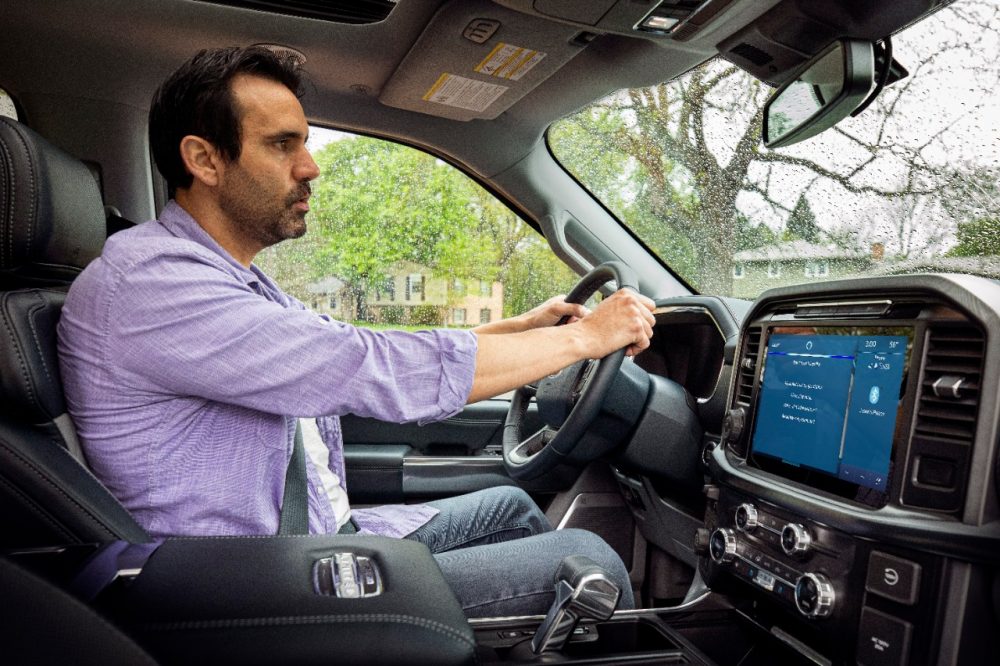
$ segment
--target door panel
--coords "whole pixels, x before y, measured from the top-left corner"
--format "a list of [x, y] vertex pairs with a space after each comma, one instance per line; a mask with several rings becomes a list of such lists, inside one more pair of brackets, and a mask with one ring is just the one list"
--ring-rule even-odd
[[[462, 412], [442, 421], [424, 425], [412, 424], [394, 424], [353, 416], [342, 417], [348, 487], [352, 502], [359, 503], [387, 503], [422, 500], [455, 495], [498, 485], [517, 485], [505, 472], [501, 458], [503, 426], [510, 403], [508, 399], [494, 398], [467, 406]], [[533, 404], [527, 413], [525, 432], [533, 432], [543, 426]], [[525, 487], [529, 490], [547, 490], [548, 482]]]

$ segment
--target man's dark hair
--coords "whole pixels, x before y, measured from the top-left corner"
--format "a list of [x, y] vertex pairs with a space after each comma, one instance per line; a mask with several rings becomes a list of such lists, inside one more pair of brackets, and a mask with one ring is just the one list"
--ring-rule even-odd
[[190, 188], [193, 178], [180, 157], [180, 143], [183, 136], [192, 135], [205, 139], [218, 148], [223, 157], [231, 162], [238, 160], [241, 150], [241, 114], [231, 89], [232, 78], [241, 74], [260, 76], [282, 84], [301, 98], [301, 60], [295, 53], [274, 51], [261, 46], [203, 49], [173, 73], [154, 94], [149, 117], [149, 133], [151, 150], [157, 167], [166, 180], [171, 197], [178, 188]]

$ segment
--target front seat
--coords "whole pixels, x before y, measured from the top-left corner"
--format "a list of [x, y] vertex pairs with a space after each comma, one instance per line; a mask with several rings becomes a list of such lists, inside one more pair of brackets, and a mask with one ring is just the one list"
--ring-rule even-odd
[[121, 540], [146, 543], [151, 537], [87, 469], [63, 397], [56, 347], [56, 326], [69, 284], [100, 252], [107, 234], [104, 208], [95, 179], [85, 165], [16, 121], [0, 116], [0, 548], [16, 548]]

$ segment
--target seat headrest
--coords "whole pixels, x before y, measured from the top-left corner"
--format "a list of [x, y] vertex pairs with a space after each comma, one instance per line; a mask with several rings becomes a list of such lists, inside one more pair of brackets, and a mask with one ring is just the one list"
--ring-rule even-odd
[[99, 255], [106, 237], [106, 222], [100, 193], [95, 179], [83, 163], [56, 147], [25, 126], [8, 118], [0, 117], [0, 287], [7, 288], [36, 285], [56, 285], [70, 283], [88, 263]]

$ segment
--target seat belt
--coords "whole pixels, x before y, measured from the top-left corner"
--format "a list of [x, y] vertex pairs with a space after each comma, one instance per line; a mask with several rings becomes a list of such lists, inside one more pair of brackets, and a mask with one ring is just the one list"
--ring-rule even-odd
[[309, 533], [308, 516], [308, 495], [305, 448], [300, 423], [296, 417], [296, 427], [292, 455], [286, 473], [284, 491], [279, 522], [278, 535], [300, 535]]
[[[285, 485], [279, 522], [278, 535], [296, 535], [309, 534], [308, 521], [308, 494], [305, 449], [300, 420], [296, 419], [296, 428], [292, 455], [286, 472]], [[352, 518], [339, 528], [338, 534], [356, 534], [358, 529]]]

